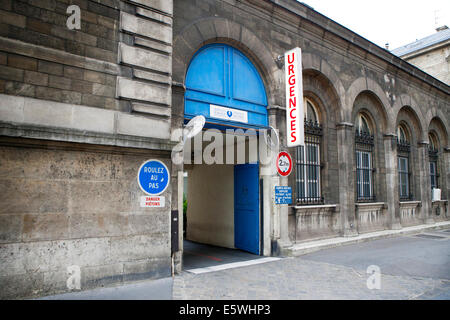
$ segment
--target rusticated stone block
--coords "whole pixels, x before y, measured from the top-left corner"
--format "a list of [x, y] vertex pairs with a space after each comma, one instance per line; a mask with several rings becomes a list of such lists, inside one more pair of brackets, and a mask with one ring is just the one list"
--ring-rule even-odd
[[154, 119], [120, 113], [119, 112], [117, 122], [117, 133], [127, 135], [128, 135], [157, 138], [160, 139], [170, 139], [170, 122], [165, 119]]
[[12, 67], [28, 70], [34, 71], [37, 70], [37, 60], [35, 59], [13, 54], [8, 54], [8, 65]]
[[145, 104], [133, 103], [132, 104], [132, 110], [136, 112], [151, 114], [161, 116], [170, 117], [171, 113], [171, 109], [167, 107], [158, 106]]
[[69, 78], [61, 77], [50, 75], [49, 78], [49, 84], [47, 84], [51, 87], [60, 89], [69, 90], [71, 89], [71, 81]]
[[81, 93], [77, 92], [57, 89], [46, 87], [37, 87], [36, 90], [36, 98], [55, 101], [67, 103], [80, 104], [81, 102]]
[[0, 10], [0, 21], [2, 21], [2, 23], [13, 25], [21, 28], [25, 28], [26, 24], [26, 17], [12, 12], [8, 12], [6, 11]]
[[43, 86], [47, 86], [49, 81], [48, 76], [47, 74], [37, 72], [29, 71], [25, 71], [24, 82], [36, 85]]
[[116, 264], [111, 264], [95, 266], [81, 268], [81, 286], [83, 289], [92, 288], [123, 282], [123, 263], [114, 263]]
[[32, 85], [24, 83], [11, 81], [6, 81], [5, 84], [5, 88], [4, 90], [6, 94], [30, 97], [34, 97], [35, 95], [35, 87]]
[[0, 179], [0, 203], [3, 203], [0, 207], [0, 213], [60, 213], [67, 212], [68, 208], [68, 186], [67, 182], [61, 181], [47, 181], [20, 179]]
[[63, 74], [63, 67], [62, 65], [46, 61], [39, 61], [38, 67], [38, 71], [41, 72], [56, 75], [62, 76]]
[[110, 241], [111, 245], [110, 253], [112, 261], [120, 262], [124, 262], [149, 258], [147, 257], [158, 258], [165, 258], [170, 257], [170, 235], [167, 229], [167, 234], [162, 229], [160, 233], [151, 235], [142, 235], [123, 237], [113, 237]]
[[24, 73], [24, 71], [23, 70], [10, 67], [6, 66], [0, 66], [0, 78], [6, 80], [23, 81]]
[[19, 214], [12, 215], [8, 214], [0, 214], [0, 243], [6, 243], [17, 242], [21, 241], [22, 237], [22, 226], [23, 216]]
[[171, 274], [171, 260], [168, 256], [167, 258], [151, 259], [146, 259], [135, 261], [125, 262], [123, 265], [123, 277], [124, 281], [134, 281], [138, 280], [158, 278], [169, 277]]
[[0, 299], [13, 299], [21, 297], [27, 297], [33, 294], [37, 294], [42, 291], [43, 283], [43, 273], [40, 272], [36, 273], [31, 273], [12, 275], [8, 276], [0, 275], [0, 286], [3, 290], [0, 290]]
[[140, 82], [120, 77], [118, 77], [116, 89], [116, 95], [119, 97], [127, 98], [136, 100], [147, 101], [160, 104], [169, 105], [171, 104], [171, 89], [163, 86], [153, 85], [154, 84]]
[[165, 25], [145, 19], [139, 18], [133, 15], [123, 12], [122, 11], [120, 21], [120, 28], [125, 31], [136, 34], [141, 35], [164, 42], [170, 44], [172, 43], [172, 28], [166, 25]]
[[173, 13], [173, 1], [171, 0], [131, 0], [129, 1], [133, 2], [147, 6], [147, 7], [155, 9], [170, 15]]
[[110, 213], [87, 213], [83, 214], [72, 214], [70, 217], [70, 238], [85, 238], [115, 236], [124, 236], [129, 234], [128, 221], [128, 215], [124, 214]]
[[127, 212], [130, 208], [130, 197], [129, 184], [125, 181], [71, 181], [71, 191], [70, 195], [72, 206], [72, 211], [78, 213], [93, 213]]
[[84, 80], [92, 82], [101, 83], [105, 83], [105, 74], [98, 72], [89, 70], [85, 70], [84, 73]]
[[23, 230], [22, 237], [23, 241], [50, 240], [67, 239], [69, 234], [69, 217], [65, 214], [58, 214], [52, 213], [50, 214], [28, 214], [24, 215], [23, 222]]
[[171, 60], [170, 56], [160, 54], [140, 48], [129, 46], [121, 43], [119, 47], [119, 58], [121, 62], [126, 64], [133, 65], [162, 72], [169, 73], [171, 72]]

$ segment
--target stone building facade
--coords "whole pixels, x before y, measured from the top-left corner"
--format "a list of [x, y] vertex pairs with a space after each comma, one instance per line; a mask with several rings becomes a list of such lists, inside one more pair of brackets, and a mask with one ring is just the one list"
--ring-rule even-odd
[[[67, 291], [68, 267], [79, 266], [82, 289], [127, 281], [169, 276], [182, 270], [183, 224], [181, 217], [183, 198], [183, 171], [205, 173], [199, 166], [178, 164], [172, 161], [172, 150], [180, 139], [175, 134], [187, 120], [185, 106], [190, 88], [185, 78], [198, 52], [218, 44], [241, 57], [262, 79], [266, 99], [265, 122], [279, 131], [280, 149], [293, 155], [295, 166], [290, 178], [281, 178], [263, 165], [259, 166], [258, 251], [261, 255], [290, 254], [295, 244], [307, 240], [344, 236], [448, 220], [449, 215], [447, 199], [450, 195], [450, 91], [448, 86], [308, 7], [294, 0], [94, 0], [5, 0], [0, 6], [0, 216], [0, 298], [23, 297]], [[306, 148], [287, 148], [284, 63], [280, 56], [294, 47], [302, 48], [303, 82], [306, 116]], [[143, 194], [136, 180], [138, 168], [146, 159], [157, 159], [166, 163], [171, 175], [170, 187], [161, 195], [167, 199], [164, 208], [140, 208], [139, 199]], [[274, 186], [292, 186], [293, 205], [274, 205], [273, 194]], [[68, 5], [77, 4], [81, 10], [81, 30], [69, 30], [66, 26]], [[432, 200], [432, 188], [441, 190], [441, 200]], [[234, 208], [231, 199], [226, 198], [217, 203]], [[226, 185], [214, 178], [210, 185]], [[231, 169], [221, 179], [233, 176]], [[205, 236], [203, 243], [214, 243]], [[233, 180], [228, 187], [233, 193]], [[188, 206], [188, 238], [190, 223]]]
[[398, 48], [391, 52], [404, 60], [414, 65], [448, 85], [450, 84], [450, 29], [445, 25], [436, 29], [436, 33], [414, 42]]

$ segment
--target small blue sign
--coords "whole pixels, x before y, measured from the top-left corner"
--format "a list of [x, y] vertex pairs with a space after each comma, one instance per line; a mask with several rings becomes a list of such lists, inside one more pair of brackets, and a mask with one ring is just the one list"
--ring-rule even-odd
[[283, 186], [275, 186], [275, 204], [288, 204], [288, 205], [292, 204], [292, 189], [291, 187]]
[[149, 195], [159, 195], [165, 191], [169, 185], [170, 177], [169, 171], [166, 165], [162, 162], [158, 160], [149, 160], [142, 164], [138, 172], [138, 183], [142, 191]]

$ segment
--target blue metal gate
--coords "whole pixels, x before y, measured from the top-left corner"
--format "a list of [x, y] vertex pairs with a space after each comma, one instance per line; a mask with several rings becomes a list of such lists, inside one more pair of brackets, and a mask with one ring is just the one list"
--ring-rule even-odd
[[[194, 56], [189, 66], [186, 77], [185, 108], [185, 119], [187, 120], [199, 115], [205, 116], [207, 124], [211, 124], [232, 127], [256, 128], [267, 127], [268, 123], [267, 110], [267, 98], [263, 82], [256, 68], [247, 57], [238, 50], [225, 44], [211, 44], [200, 49]], [[245, 114], [247, 121], [236, 122], [231, 119], [216, 117], [211, 114], [211, 105], [228, 108]]]
[[235, 247], [258, 255], [260, 254], [260, 238], [259, 234], [260, 226], [259, 199], [259, 164], [246, 164], [242, 165], [234, 165], [234, 220], [235, 238]]

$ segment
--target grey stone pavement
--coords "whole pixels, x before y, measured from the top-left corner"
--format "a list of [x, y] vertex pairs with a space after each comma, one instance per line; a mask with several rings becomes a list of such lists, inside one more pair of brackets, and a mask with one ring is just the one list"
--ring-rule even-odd
[[[241, 299], [245, 300], [310, 299], [361, 299], [365, 300], [380, 299], [419, 299], [450, 300], [450, 229], [445, 230], [429, 231], [419, 234], [376, 240], [324, 250], [294, 258], [285, 258], [277, 261], [237, 268], [201, 274], [195, 274], [185, 271], [173, 278], [148, 281], [117, 287], [100, 289], [54, 296], [43, 299], [190, 299], [197, 300], [223, 299], [230, 300]], [[370, 275], [366, 272], [369, 265], [377, 265], [381, 272], [381, 289], [368, 289], [367, 280]], [[210, 249], [207, 254], [198, 256], [215, 258], [212, 263], [217, 264], [218, 252]]]

